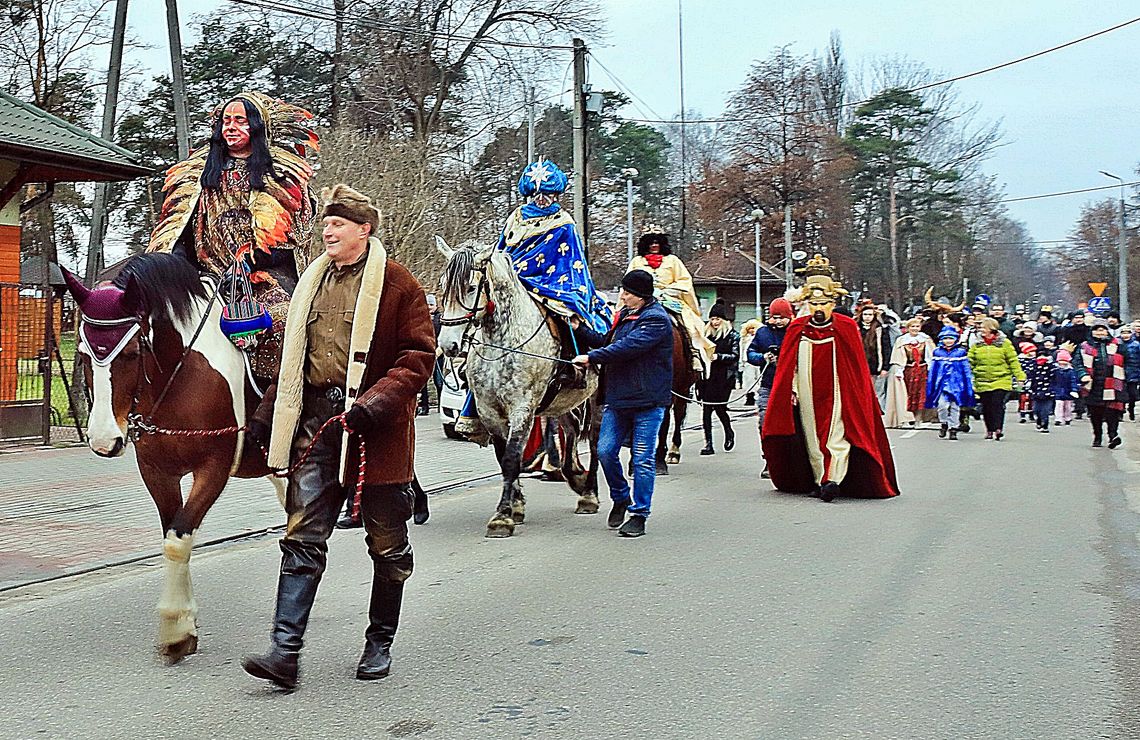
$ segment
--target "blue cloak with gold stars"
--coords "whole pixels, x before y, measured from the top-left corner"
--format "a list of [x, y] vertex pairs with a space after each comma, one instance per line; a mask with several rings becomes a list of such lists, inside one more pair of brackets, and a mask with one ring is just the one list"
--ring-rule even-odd
[[610, 308], [596, 289], [589, 271], [581, 241], [573, 219], [555, 202], [544, 210], [530, 203], [517, 209], [509, 216], [497, 246], [509, 255], [522, 282], [533, 295], [558, 314], [575, 313], [594, 330], [603, 333], [609, 330], [612, 319]]

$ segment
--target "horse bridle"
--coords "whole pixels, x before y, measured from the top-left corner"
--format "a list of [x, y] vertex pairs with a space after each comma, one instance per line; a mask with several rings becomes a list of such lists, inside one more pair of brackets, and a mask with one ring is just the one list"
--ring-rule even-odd
[[[471, 344], [476, 326], [494, 312], [495, 305], [487, 291], [488, 281], [486, 268], [473, 266], [471, 271], [480, 273], [473, 306], [467, 306], [457, 295], [456, 302], [467, 312], [461, 316], [450, 318], [440, 317], [440, 325], [449, 327], [458, 326], [465, 326], [464, 330], [460, 340], [460, 355], [466, 354], [465, 347]], [[485, 298], [480, 306], [480, 298]]]
[[[179, 359], [166, 383], [145, 418], [138, 410], [139, 398], [144, 379], [149, 385], [150, 379], [145, 367], [144, 354], [149, 353], [154, 360], [155, 365], [159, 372], [163, 372], [152, 344], [146, 333], [142, 331], [142, 317], [137, 315], [114, 320], [93, 320], [85, 317], [83, 321], [95, 324], [112, 325], [134, 324], [137, 328], [131, 332], [131, 336], [137, 336], [139, 347], [136, 385], [132, 393], [131, 405], [127, 415], [127, 437], [132, 442], [137, 442], [142, 435], [156, 433], [159, 429], [153, 422], [153, 417], [165, 399], [208, 319], [214, 302], [218, 297], [221, 286], [220, 280], [212, 293], [192, 338], [186, 345]], [[126, 346], [129, 342], [124, 341], [102, 362], [108, 366]]]

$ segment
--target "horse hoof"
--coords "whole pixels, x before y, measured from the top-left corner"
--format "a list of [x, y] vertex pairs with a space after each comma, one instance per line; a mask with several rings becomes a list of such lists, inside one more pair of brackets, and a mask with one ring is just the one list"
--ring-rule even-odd
[[487, 538], [506, 538], [512, 536], [516, 524], [512, 518], [497, 518], [492, 520], [488, 523], [486, 535]]
[[517, 525], [525, 523], [525, 511], [512, 511], [511, 517], [513, 522]]
[[681, 457], [679, 452], [669, 452], [666, 457], [666, 464], [681, 464]]
[[189, 635], [179, 641], [160, 646], [160, 651], [164, 659], [168, 665], [176, 664], [189, 655], [196, 653], [197, 649], [198, 639], [196, 635]]
[[599, 504], [597, 496], [593, 494], [587, 494], [579, 497], [575, 514], [596, 514], [599, 510]]

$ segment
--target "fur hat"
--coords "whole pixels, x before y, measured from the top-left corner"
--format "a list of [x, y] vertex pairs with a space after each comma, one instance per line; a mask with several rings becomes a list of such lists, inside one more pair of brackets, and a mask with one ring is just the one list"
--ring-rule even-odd
[[381, 216], [380, 212], [373, 204], [371, 198], [343, 183], [339, 183], [330, 188], [324, 188], [321, 193], [324, 206], [321, 217], [337, 216], [359, 224], [371, 224], [371, 231], [370, 236], [379, 236], [379, 228]]
[[635, 269], [628, 272], [621, 280], [621, 285], [627, 292], [644, 299], [649, 299], [653, 297], [654, 293], [654, 276], [645, 270]]

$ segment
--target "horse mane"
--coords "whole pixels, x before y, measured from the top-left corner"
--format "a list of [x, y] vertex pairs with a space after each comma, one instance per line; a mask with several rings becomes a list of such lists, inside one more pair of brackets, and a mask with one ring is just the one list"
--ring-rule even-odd
[[455, 249], [445, 266], [441, 281], [442, 297], [445, 303], [451, 304], [461, 302], [464, 292], [467, 288], [474, 265], [474, 250], [466, 246], [462, 246]]
[[209, 298], [197, 268], [181, 255], [155, 252], [140, 254], [130, 259], [114, 279], [112, 284], [124, 291], [141, 309], [153, 315], [160, 311], [172, 320], [188, 321], [191, 317], [194, 299], [199, 298], [204, 300]]

